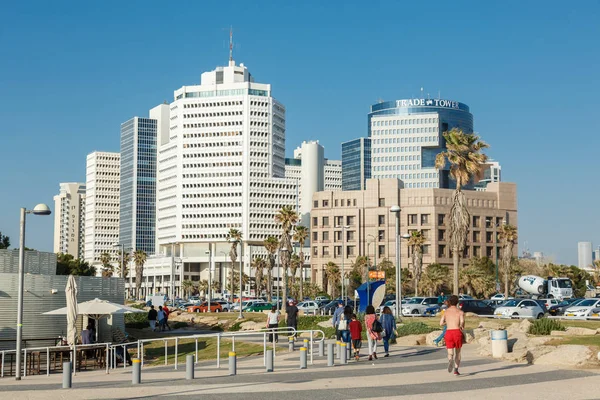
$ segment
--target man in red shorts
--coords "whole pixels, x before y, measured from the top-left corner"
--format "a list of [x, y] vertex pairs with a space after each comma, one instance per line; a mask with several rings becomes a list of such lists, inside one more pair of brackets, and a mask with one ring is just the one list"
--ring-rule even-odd
[[444, 337], [448, 353], [448, 372], [454, 372], [454, 375], [460, 375], [458, 370], [460, 365], [464, 323], [464, 312], [457, 308], [457, 305], [459, 300], [456, 295], [452, 295], [448, 300], [449, 306], [443, 315], [440, 322], [440, 326], [446, 325], [447, 329]]

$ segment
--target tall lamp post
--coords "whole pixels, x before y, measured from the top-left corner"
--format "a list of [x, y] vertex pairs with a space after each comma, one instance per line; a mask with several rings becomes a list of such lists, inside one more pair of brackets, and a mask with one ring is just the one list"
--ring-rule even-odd
[[207, 300], [208, 308], [207, 312], [210, 313], [211, 311], [211, 303], [212, 281], [212, 276], [211, 272], [212, 266], [212, 245], [213, 244], [209, 243], [209, 249], [204, 252], [209, 256], [208, 269], [209, 276], [208, 279], [208, 283]]
[[342, 228], [342, 260], [341, 267], [342, 265], [341, 274], [341, 295], [343, 299], [344, 305], [347, 305], [347, 297], [345, 294], [345, 281], [344, 266], [345, 250], [346, 230], [351, 226], [347, 225], [342, 225], [344, 226], [336, 226], [336, 228]]
[[[396, 263], [396, 302], [395, 306], [396, 318], [400, 318], [401, 314], [401, 300], [402, 296], [401, 279], [400, 239], [401, 239], [400, 232], [400, 212], [401, 210], [399, 206], [396, 205], [391, 207], [390, 212], [395, 213], [395, 233], [396, 239], [395, 243]], [[401, 237], [406, 239], [410, 237], [410, 235], [406, 234]]]
[[18, 302], [17, 319], [16, 342], [16, 369], [15, 376], [16, 380], [21, 380], [21, 350], [22, 334], [23, 312], [24, 279], [24, 262], [25, 236], [26, 214], [43, 215], [51, 215], [51, 210], [46, 204], [39, 204], [35, 206], [33, 210], [26, 210], [26, 208], [20, 208], [20, 231], [19, 254], [19, 265], [18, 288]]
[[243, 249], [243, 243], [242, 241], [238, 241], [238, 242], [240, 246], [240, 251], [239, 272], [239, 312], [238, 319], [243, 319], [242, 308], [242, 301], [243, 295], [242, 297], [243, 269], [243, 256], [244, 258]]

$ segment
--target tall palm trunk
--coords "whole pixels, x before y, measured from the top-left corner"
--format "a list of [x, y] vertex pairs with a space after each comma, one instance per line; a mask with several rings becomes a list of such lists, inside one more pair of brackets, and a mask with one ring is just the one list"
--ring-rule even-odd
[[299, 267], [300, 272], [299, 293], [299, 300], [303, 302], [304, 297], [303, 282], [303, 277], [304, 259], [304, 255], [302, 251], [299, 252], [300, 264], [300, 269]]
[[470, 215], [466, 205], [464, 193], [460, 190], [461, 182], [457, 182], [457, 188], [454, 192], [453, 197], [453, 202], [450, 213], [450, 242], [453, 253], [453, 266], [454, 270], [453, 279], [453, 294], [458, 295], [459, 293], [459, 267], [461, 255], [464, 249], [467, 239], [468, 232], [470, 224]]
[[457, 247], [453, 247], [453, 252], [453, 294], [458, 295], [459, 293], [459, 268], [460, 258], [459, 251]]
[[513, 243], [510, 241], [506, 243], [504, 250], [503, 259], [504, 269], [505, 299], [508, 299], [509, 291], [509, 285], [510, 265], [512, 257]]
[[269, 265], [267, 268], [267, 286], [268, 284], [267, 291], [267, 302], [270, 303], [272, 302], [272, 271], [271, 258], [269, 255]]

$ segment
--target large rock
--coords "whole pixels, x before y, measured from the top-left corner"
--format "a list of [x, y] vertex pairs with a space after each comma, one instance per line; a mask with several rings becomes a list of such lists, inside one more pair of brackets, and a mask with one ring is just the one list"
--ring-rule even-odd
[[567, 336], [568, 335], [566, 331], [551, 331], [550, 336], [555, 337], [563, 336]]
[[330, 328], [333, 327], [332, 322], [331, 320], [325, 320], [327, 321], [322, 321], [317, 324], [320, 327], [326, 328]]
[[471, 329], [467, 329], [463, 330], [465, 341], [468, 344], [472, 343], [475, 339], [473, 330]]
[[515, 323], [508, 327], [507, 330], [509, 337], [513, 333], [517, 333], [519, 332], [524, 333], [528, 333], [530, 328], [532, 325], [531, 321], [528, 319], [524, 319], [519, 323]]
[[[439, 330], [431, 332], [426, 336], [426, 344], [430, 346], [435, 346], [434, 340], [437, 339], [442, 332], [442, 330]], [[441, 344], [445, 344], [445, 342], [443, 338], [442, 338], [440, 342]]]
[[543, 355], [537, 358], [534, 363], [538, 365], [568, 366], [575, 367], [583, 366], [589, 363], [593, 356], [592, 350], [586, 346], [580, 345], [561, 345], [554, 350]]
[[534, 347], [530, 347], [527, 351], [527, 356], [526, 356], [528, 364], [533, 364], [540, 357], [555, 350], [557, 348], [553, 346], [549, 346], [539, 345]]
[[425, 345], [426, 343], [426, 335], [409, 335], [405, 336], [399, 337], [395, 340], [397, 340], [397, 344], [401, 346], [412, 346]]
[[473, 331], [474, 340], [478, 341], [480, 338], [485, 337], [489, 337], [489, 330], [485, 328], [474, 328]]
[[511, 352], [505, 353], [502, 357], [503, 360], [515, 362], [527, 362], [528, 349], [522, 348], [522, 349], [514, 350]]
[[526, 350], [529, 344], [529, 337], [525, 333], [519, 332], [513, 332], [508, 339], [508, 348], [509, 352], [515, 351]]
[[580, 336], [589, 336], [596, 335], [596, 330], [587, 328], [579, 327], [567, 327], [566, 329], [566, 333], [567, 335]]
[[528, 343], [527, 348], [530, 349], [534, 349], [538, 347], [538, 346], [542, 346], [549, 342], [550, 341], [555, 339], [549, 336], [540, 336], [538, 337], [528, 337]]
[[263, 328], [264, 328], [264, 323], [259, 323], [252, 321], [247, 321], [240, 324], [240, 330], [244, 331], [248, 331], [259, 330]]
[[485, 357], [489, 357], [492, 356], [491, 345], [491, 339], [488, 337], [483, 337], [478, 340], [479, 346], [478, 350], [478, 354]]
[[488, 320], [484, 321], [481, 321], [479, 325], [479, 328], [484, 328], [490, 330], [492, 330], [503, 329], [503, 325], [500, 323], [496, 321]]

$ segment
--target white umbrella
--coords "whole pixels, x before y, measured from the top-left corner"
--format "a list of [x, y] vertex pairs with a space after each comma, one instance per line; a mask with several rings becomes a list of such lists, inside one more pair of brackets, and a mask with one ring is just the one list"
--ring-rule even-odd
[[[118, 315], [130, 313], [144, 313], [146, 311], [114, 303], [96, 298], [96, 299], [77, 304], [77, 311], [79, 315], [86, 315], [89, 317], [93, 318], [97, 321], [102, 318], [112, 315]], [[68, 308], [65, 307], [44, 313], [44, 315], [64, 315], [68, 313]], [[96, 340], [98, 337], [98, 329], [96, 329]]]
[[77, 286], [74, 275], [70, 275], [68, 279], [67, 284], [65, 289], [66, 295], [66, 300], [67, 308], [66, 306], [67, 324], [67, 342], [70, 344], [75, 344], [77, 336], [77, 329], [76, 325], [78, 312], [77, 295]]

